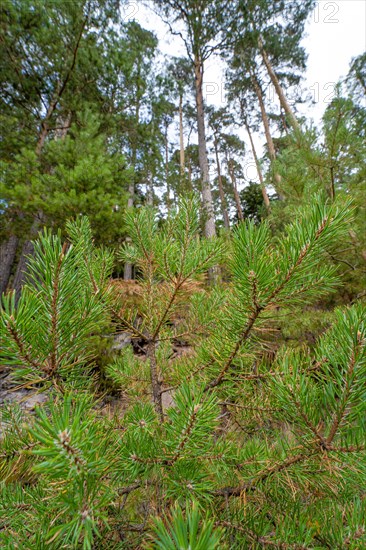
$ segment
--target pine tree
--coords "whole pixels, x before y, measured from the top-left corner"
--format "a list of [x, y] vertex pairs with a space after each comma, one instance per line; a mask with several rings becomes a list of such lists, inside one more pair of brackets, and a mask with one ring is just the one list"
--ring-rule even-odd
[[178, 95], [178, 100], [179, 104], [178, 108], [179, 118], [179, 133], [180, 155], [180, 172], [181, 176], [184, 176], [185, 170], [185, 158], [184, 135], [184, 124], [183, 120], [184, 116], [183, 110], [184, 96], [187, 89], [192, 88], [192, 84], [190, 76], [191, 68], [189, 60], [185, 58], [175, 58], [168, 67], [168, 76], [173, 82], [173, 86], [175, 94]]
[[[225, 40], [227, 26], [231, 20], [231, 11], [226, 3], [209, 0], [202, 2], [194, 0], [187, 0], [183, 2], [172, 0], [156, 0], [155, 3], [168, 23], [173, 34], [179, 35], [183, 40], [192, 69], [192, 79], [195, 85], [196, 112], [200, 168], [201, 172], [202, 192], [202, 197], [205, 219], [205, 237], [214, 237], [216, 232], [211, 187], [210, 182], [205, 123], [205, 110], [203, 92], [204, 64], [220, 45], [221, 40]], [[185, 29], [185, 34], [175, 30], [171, 22], [183, 22]]]
[[243, 222], [244, 217], [242, 211], [237, 181], [242, 175], [242, 166], [241, 164], [245, 149], [245, 144], [236, 135], [228, 134], [221, 134], [221, 147], [225, 157], [226, 165], [232, 188], [232, 192], [234, 196], [238, 219]]
[[[0, 7], [0, 60], [6, 84], [0, 90], [2, 134], [0, 200], [0, 335], [0, 546], [7, 549], [209, 549], [324, 548], [357, 550], [366, 546], [364, 485], [365, 471], [366, 320], [364, 303], [365, 221], [365, 111], [361, 99], [365, 86], [364, 53], [353, 60], [347, 77], [340, 83], [316, 130], [296, 117], [295, 87], [307, 62], [301, 39], [314, 0], [266, 0], [225, 2], [164, 0], [153, 2], [171, 30], [186, 46], [187, 58], [160, 57], [157, 36], [134, 21], [127, 22], [118, 0], [85, 0], [24, 3], [6, 0]], [[205, 105], [202, 86], [206, 61], [219, 53], [228, 63], [228, 109], [213, 110]], [[243, 187], [247, 148], [233, 130], [239, 126], [247, 132], [260, 183]], [[266, 155], [259, 159], [252, 134], [264, 123], [267, 145]], [[281, 101], [274, 110], [268, 104], [267, 88], [273, 85]], [[267, 195], [266, 186], [275, 180], [280, 201]], [[217, 178], [209, 181], [209, 162], [216, 166]], [[21, 293], [9, 290], [9, 281], [23, 289]], [[115, 278], [125, 265], [124, 277], [134, 281]], [[213, 137], [212, 159], [206, 149]], [[225, 222], [219, 239], [213, 234]], [[176, 120], [176, 139], [171, 141]]]
[[[5, 193], [6, 209], [1, 215], [6, 227], [8, 219], [19, 218], [19, 223], [13, 224], [12, 235], [7, 231], [9, 240], [6, 246], [8, 252], [5, 257], [9, 262], [6, 272], [10, 275], [12, 266], [10, 262], [15, 258], [17, 245], [22, 243], [17, 270], [14, 279], [14, 286], [20, 291], [27, 269], [26, 257], [33, 253], [30, 239], [35, 237], [39, 228], [48, 221], [40, 208], [22, 208], [22, 196], [32, 196], [32, 190], [27, 187], [28, 166], [32, 162], [32, 171], [50, 172], [50, 167], [43, 162], [42, 155], [49, 141], [67, 133], [72, 117], [74, 122], [82, 101], [99, 99], [94, 71], [96, 65], [102, 65], [103, 47], [103, 31], [113, 22], [118, 22], [118, 2], [114, 0], [78, 0], [74, 2], [65, 1], [46, 3], [38, 0], [33, 6], [25, 3], [4, 2], [1, 8], [3, 33], [1, 43], [2, 64], [7, 83], [2, 89], [0, 98], [3, 114], [3, 121], [10, 131], [6, 133], [2, 146], [7, 152], [5, 159], [7, 168], [20, 172], [19, 158], [24, 157], [22, 191], [18, 186], [15, 200], [8, 201]], [[12, 133], [16, 128], [18, 139], [15, 148]], [[5, 279], [1, 286], [6, 287], [8, 283]], [[10, 182], [10, 189], [14, 188], [14, 182]]]
[[[279, 310], [288, 313], [302, 303], [307, 305], [334, 290], [338, 283], [336, 268], [325, 259], [347, 232], [350, 205], [324, 204], [320, 196], [278, 238], [272, 239], [269, 224], [240, 223], [229, 242], [199, 237], [198, 201], [186, 198], [166, 223], [159, 227], [154, 210], [147, 208], [129, 212], [127, 222], [132, 242], [123, 248], [121, 258], [135, 263], [140, 277], [137, 301], [128, 300], [108, 279], [112, 266], [112, 255], [92, 245], [90, 225], [84, 218], [68, 224], [69, 240], [64, 245], [60, 236], [44, 232], [35, 244], [36, 256], [30, 263], [32, 276], [15, 308], [13, 294], [5, 295], [1, 312], [2, 364], [15, 366], [13, 375], [24, 385], [38, 385], [39, 391], [49, 391], [49, 401], [26, 419], [18, 408], [4, 407], [2, 421], [0, 539], [4, 548], [52, 546], [118, 548], [206, 548], [309, 547], [361, 547], [366, 542], [362, 522], [365, 510], [362, 492], [365, 451], [363, 441], [365, 402], [365, 313], [361, 303], [334, 312], [332, 323], [312, 348], [279, 349], [273, 361], [267, 355]], [[104, 364], [104, 374], [124, 395], [124, 415], [105, 415], [98, 391], [97, 341], [110, 327], [131, 335], [133, 343]], [[229, 279], [226, 286], [205, 289], [200, 279], [208, 266], [225, 261]], [[189, 354], [176, 353], [182, 342], [189, 344]]]
[[221, 133], [225, 127], [229, 125], [232, 121], [232, 120], [228, 112], [224, 109], [214, 110], [214, 108], [209, 108], [208, 111], [209, 116], [208, 121], [209, 127], [213, 134], [213, 148], [215, 155], [217, 174], [218, 187], [221, 207], [221, 211], [224, 222], [224, 227], [229, 230], [230, 226], [229, 216], [227, 206], [227, 200], [225, 196], [221, 168], [220, 155], [219, 157], [220, 149]]
[[351, 95], [347, 95], [347, 88], [342, 88], [341, 82], [336, 89], [336, 96], [328, 106], [324, 114], [321, 129], [310, 128], [304, 131], [301, 136], [288, 136], [278, 143], [279, 149], [277, 168], [281, 175], [282, 182], [280, 190], [286, 197], [286, 205], [276, 205], [272, 223], [278, 227], [284, 219], [290, 219], [300, 202], [313, 197], [321, 188], [332, 199], [336, 196], [343, 198], [352, 195], [356, 209], [355, 219], [337, 253], [330, 256], [334, 261], [343, 263], [343, 289], [340, 293], [342, 298], [362, 295], [363, 290], [359, 282], [363, 277], [365, 252], [364, 229], [364, 210], [363, 199], [365, 179], [364, 162], [364, 131], [365, 109], [357, 103]]
[[[157, 38], [153, 33], [144, 29], [136, 22], [132, 21], [127, 24], [122, 39], [117, 39], [117, 49], [119, 54], [115, 62], [115, 72], [118, 76], [115, 86], [115, 94], [118, 99], [117, 104], [113, 108], [116, 112], [116, 125], [119, 129], [120, 138], [124, 144], [128, 159], [134, 172], [128, 187], [128, 198], [127, 207], [132, 208], [136, 202], [136, 195], [142, 174], [146, 179], [146, 165], [141, 161], [145, 151], [145, 160], [151, 137], [144, 111], [149, 103], [148, 98], [151, 92], [151, 74], [153, 62], [157, 46]], [[124, 277], [126, 281], [132, 279], [132, 265], [127, 263], [124, 267]], [[121, 99], [120, 94], [121, 87], [123, 87], [123, 94]]]

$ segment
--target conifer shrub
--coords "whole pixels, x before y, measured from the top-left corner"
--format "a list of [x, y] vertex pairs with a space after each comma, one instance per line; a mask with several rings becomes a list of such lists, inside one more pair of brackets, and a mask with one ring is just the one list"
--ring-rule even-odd
[[[111, 252], [94, 247], [87, 218], [68, 223], [68, 240], [44, 231], [37, 240], [28, 282], [16, 307], [12, 293], [2, 297], [1, 322], [1, 362], [21, 386], [47, 393], [49, 401], [30, 416], [20, 406], [4, 405], [1, 420], [1, 459], [0, 540], [3, 548], [137, 548], [175, 549], [360, 548], [366, 545], [364, 480], [365, 474], [365, 400], [366, 396], [365, 311], [361, 303], [335, 310], [330, 324], [312, 347], [281, 345], [272, 360], [265, 359], [270, 337], [281, 311], [297, 311], [334, 291], [338, 283], [336, 267], [323, 259], [347, 230], [350, 205], [324, 204], [320, 197], [286, 228], [282, 237], [273, 238], [268, 224], [241, 223], [230, 238], [205, 240], [199, 234], [198, 202], [193, 198], [181, 200], [177, 212], [159, 227], [154, 210], [145, 207], [128, 213], [125, 225], [132, 240], [119, 254], [121, 259], [135, 265], [139, 274], [139, 300], [124, 300], [109, 282], [114, 260]], [[96, 375], [97, 341], [112, 326], [115, 333], [127, 333], [133, 341], [104, 364], [105, 374], [120, 394], [124, 411], [107, 414]], [[229, 282], [209, 287], [203, 282], [207, 270], [224, 264]]]

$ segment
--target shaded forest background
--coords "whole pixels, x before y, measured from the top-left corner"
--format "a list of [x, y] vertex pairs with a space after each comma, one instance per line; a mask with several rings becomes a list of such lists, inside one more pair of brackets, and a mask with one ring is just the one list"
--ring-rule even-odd
[[[347, 78], [339, 84], [318, 128], [296, 115], [296, 104], [304, 98], [294, 97], [306, 65], [306, 53], [301, 45], [305, 23], [314, 8], [314, 2], [256, 2], [221, 4], [158, 2], [150, 4], [170, 26], [177, 40], [183, 40], [187, 50], [186, 58], [164, 58], [162, 63], [157, 37], [134, 21], [124, 21], [123, 15], [128, 6], [118, 2], [3, 2], [1, 17], [2, 111], [1, 252], [0, 288], [21, 288], [25, 271], [25, 256], [31, 252], [30, 241], [42, 226], [63, 228], [67, 218], [88, 214], [97, 243], [115, 246], [128, 238], [123, 221], [126, 208], [143, 204], [155, 204], [163, 220], [176, 204], [179, 197], [193, 191], [202, 195], [202, 231], [209, 237], [244, 218], [269, 219], [278, 231], [313, 192], [322, 190], [333, 200], [338, 193], [350, 193], [361, 209], [364, 191], [365, 91], [365, 54], [353, 60]], [[205, 62], [213, 55], [220, 55], [226, 64], [227, 107], [215, 108], [204, 104], [202, 81]], [[364, 212], [360, 210], [349, 248], [340, 259], [354, 285], [352, 293], [359, 293], [357, 268], [364, 255], [363, 230]], [[259, 183], [244, 181], [248, 150], [256, 161]], [[279, 96], [281, 112], [271, 113], [272, 104], [266, 104], [268, 85]], [[259, 131], [265, 136], [266, 148], [263, 158], [255, 149], [253, 134]], [[247, 146], [236, 134], [238, 128], [245, 128], [248, 138]], [[131, 266], [121, 266], [119, 272], [128, 279], [132, 278]]]
[[[318, 3], [312, 0], [180, 0], [141, 1], [158, 15], [187, 52], [183, 57], [163, 56], [156, 34], [124, 16], [132, 4], [117, 0], [4, 0], [0, 7], [1, 126], [0, 231], [0, 381], [0, 546], [10, 549], [106, 548], [180, 550], [251, 549], [365, 549], [365, 448], [366, 359], [365, 294], [366, 238], [366, 52], [352, 59], [347, 76], [338, 83], [317, 127], [297, 109], [307, 101], [299, 92], [308, 57], [303, 45], [305, 25]], [[225, 105], [207, 105], [203, 84], [207, 63], [220, 58], [226, 81]], [[249, 157], [255, 161], [256, 179], [250, 182], [246, 169]], [[268, 90], [278, 98], [278, 110], [268, 99]]]

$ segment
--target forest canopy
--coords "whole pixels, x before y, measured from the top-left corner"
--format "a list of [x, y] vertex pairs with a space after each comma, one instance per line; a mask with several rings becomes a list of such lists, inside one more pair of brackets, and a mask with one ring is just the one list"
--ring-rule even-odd
[[[309, 56], [304, 46], [305, 27], [320, 5], [313, 0], [149, 0], [134, 3], [119, 0], [5, 0], [0, 5], [1, 128], [0, 227], [0, 547], [10, 549], [159, 549], [163, 550], [366, 549], [365, 455], [366, 381], [365, 273], [366, 261], [366, 53], [352, 58], [348, 72], [336, 85], [317, 125], [310, 118], [310, 99], [300, 91]], [[140, 7], [154, 15], [183, 54], [164, 54], [159, 36], [134, 17]], [[221, 105], [209, 102], [203, 88], [209, 63], [220, 65], [226, 84]]]

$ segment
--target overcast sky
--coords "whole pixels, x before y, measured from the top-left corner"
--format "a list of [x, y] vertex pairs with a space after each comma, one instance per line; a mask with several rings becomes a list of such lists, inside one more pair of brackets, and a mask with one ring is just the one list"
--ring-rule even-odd
[[342, 77], [346, 76], [352, 58], [366, 51], [366, 0], [342, 0], [332, 1], [322, 0], [317, 3], [317, 7], [310, 19], [307, 26], [307, 35], [303, 43], [309, 55], [304, 86], [309, 90], [316, 102], [311, 114], [317, 120], [321, 117], [332, 95], [333, 85]]
[[[307, 70], [301, 85], [305, 95], [311, 96], [314, 102], [312, 106], [308, 104], [302, 106], [299, 110], [318, 124], [327, 105], [332, 99], [335, 84], [348, 73], [350, 63], [352, 58], [366, 51], [366, 0], [338, 0], [334, 1], [320, 0], [316, 5], [316, 9], [309, 19], [303, 44], [308, 54]], [[124, 9], [124, 16], [126, 20], [135, 19], [144, 27], [156, 33], [159, 39], [159, 45], [163, 53], [176, 56], [185, 54], [184, 48], [179, 37], [172, 37], [167, 28], [155, 14], [143, 7], [137, 1], [131, 1]], [[205, 69], [204, 92], [208, 102], [219, 106], [224, 103], [224, 85], [221, 68], [216, 59], [212, 59], [207, 62]], [[256, 179], [254, 165], [248, 169], [248, 178]], [[262, 136], [256, 136], [256, 141], [259, 148], [263, 143]], [[273, 102], [278, 100], [273, 93]]]

